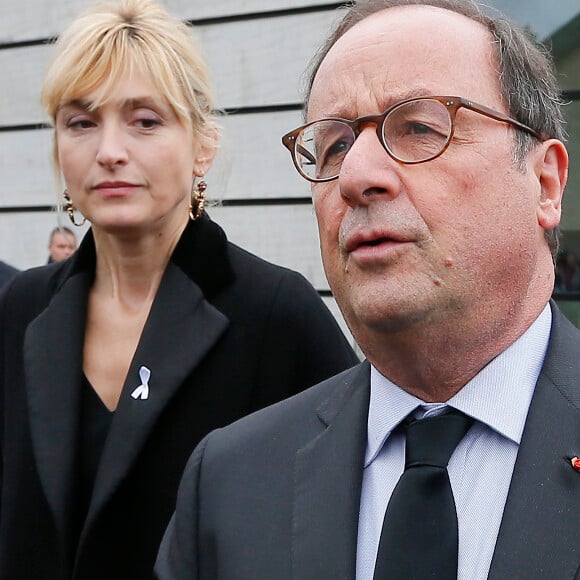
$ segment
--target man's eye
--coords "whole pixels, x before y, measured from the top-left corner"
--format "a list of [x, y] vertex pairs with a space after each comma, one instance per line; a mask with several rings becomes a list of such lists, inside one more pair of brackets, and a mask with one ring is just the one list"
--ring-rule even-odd
[[333, 143], [327, 148], [325, 156], [330, 157], [337, 155], [341, 155], [348, 151], [349, 147], [350, 147], [349, 143], [345, 140], [340, 140]]
[[432, 127], [429, 126], [423, 123], [418, 122], [414, 122], [409, 124], [409, 133], [416, 134], [427, 134], [433, 131]]

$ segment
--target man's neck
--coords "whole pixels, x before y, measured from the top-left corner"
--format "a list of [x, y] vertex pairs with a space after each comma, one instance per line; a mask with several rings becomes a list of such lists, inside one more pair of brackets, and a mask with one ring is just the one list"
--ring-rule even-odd
[[493, 324], [469, 324], [440, 326], [431, 329], [427, 327], [410, 329], [387, 335], [374, 335], [361, 346], [371, 364], [383, 375], [408, 392], [426, 402], [446, 402], [458, 392], [492, 360], [520, 337], [539, 316], [544, 306], [499, 320]]

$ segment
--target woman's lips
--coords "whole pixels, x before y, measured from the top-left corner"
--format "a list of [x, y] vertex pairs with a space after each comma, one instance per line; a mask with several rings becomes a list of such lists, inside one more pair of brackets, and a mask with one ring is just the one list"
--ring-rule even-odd
[[133, 192], [139, 185], [127, 182], [103, 182], [96, 185], [93, 189], [101, 195], [105, 197], [122, 197], [127, 195]]

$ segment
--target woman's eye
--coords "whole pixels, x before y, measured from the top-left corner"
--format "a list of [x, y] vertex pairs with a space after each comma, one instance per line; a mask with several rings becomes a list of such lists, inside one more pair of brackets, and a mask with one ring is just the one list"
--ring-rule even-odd
[[154, 128], [159, 125], [160, 125], [160, 121], [156, 119], [152, 118], [143, 118], [137, 120], [136, 123], [138, 126], [144, 129], [150, 129]]
[[147, 130], [153, 129], [162, 124], [161, 119], [157, 112], [153, 111], [148, 108], [141, 108], [132, 110], [130, 120], [133, 125], [140, 129]]
[[77, 119], [73, 118], [66, 123], [67, 127], [73, 129], [86, 129], [94, 126], [94, 122], [89, 119]]

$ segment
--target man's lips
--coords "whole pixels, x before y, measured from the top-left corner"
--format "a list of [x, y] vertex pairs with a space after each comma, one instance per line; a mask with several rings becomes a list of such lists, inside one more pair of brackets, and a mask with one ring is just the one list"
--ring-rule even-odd
[[368, 233], [358, 233], [348, 237], [343, 247], [348, 254], [359, 250], [385, 245], [395, 245], [409, 241], [400, 235], [389, 232], [370, 232]]

